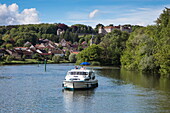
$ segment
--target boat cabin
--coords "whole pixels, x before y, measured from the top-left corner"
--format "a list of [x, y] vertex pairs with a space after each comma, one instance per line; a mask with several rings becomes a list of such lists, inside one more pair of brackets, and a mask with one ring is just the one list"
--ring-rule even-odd
[[72, 77], [70, 78], [74, 77], [78, 78], [76, 77], [82, 78], [86, 78], [87, 80], [92, 79], [96, 78], [95, 77], [94, 71], [92, 70], [88, 70], [84, 69], [86, 70], [78, 69], [72, 69], [72, 70], [67, 72], [67, 76]]
[[64, 81], [63, 82], [63, 87], [66, 89], [86, 89], [98, 87], [98, 80], [95, 79], [95, 72], [92, 70], [87, 69], [83, 67], [84, 68], [76, 68], [69, 71], [68, 71]]

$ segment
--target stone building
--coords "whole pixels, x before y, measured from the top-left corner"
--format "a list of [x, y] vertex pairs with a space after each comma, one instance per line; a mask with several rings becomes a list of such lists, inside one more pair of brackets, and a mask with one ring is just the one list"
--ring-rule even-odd
[[103, 27], [99, 27], [98, 33], [101, 34], [105, 34], [109, 33], [114, 30], [117, 29], [118, 30], [125, 31], [129, 33], [132, 31], [131, 27], [123, 26], [119, 26], [121, 25], [117, 26], [109, 26]]

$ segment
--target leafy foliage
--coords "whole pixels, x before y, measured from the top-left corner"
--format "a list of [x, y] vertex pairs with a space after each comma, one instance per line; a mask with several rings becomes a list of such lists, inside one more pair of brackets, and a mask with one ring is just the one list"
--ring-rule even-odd
[[76, 58], [76, 54], [73, 53], [69, 55], [69, 61], [75, 63], [77, 59]]
[[[78, 42], [79, 40], [78, 34], [89, 34], [94, 33], [93, 27], [80, 24], [72, 25], [74, 26], [68, 27], [67, 25], [59, 23], [60, 24], [42, 24], [20, 25], [4, 26], [0, 26], [0, 46], [3, 47], [8, 43], [12, 44], [14, 47], [17, 46], [23, 46], [24, 43], [28, 41], [31, 42], [34, 46], [37, 42], [38, 44], [38, 39], [48, 39], [54, 42], [58, 42], [57, 43], [62, 39], [66, 39], [64, 40], [72, 42]], [[60, 29], [64, 32], [60, 35], [57, 35], [57, 30]]]
[[61, 56], [57, 55], [53, 56], [52, 60], [56, 63], [59, 63], [61, 60]]
[[133, 33], [131, 33], [130, 37], [127, 42], [126, 44], [126, 48], [121, 58], [121, 60], [122, 66], [128, 69], [131, 69], [144, 71], [155, 72], [159, 71], [161, 74], [169, 76], [170, 74], [170, 28], [170, 10], [166, 8], [157, 20], [157, 25], [140, 28], [136, 29]]
[[125, 45], [127, 38], [128, 40], [129, 34], [126, 32], [122, 32], [120, 30], [116, 30], [112, 31], [111, 33], [109, 33], [103, 37], [101, 42], [100, 44], [102, 48], [103, 46], [104, 50], [102, 54], [102, 63], [109, 65], [120, 65], [120, 56], [122, 55], [122, 51], [125, 49], [126, 45], [126, 43]]
[[101, 57], [100, 57], [102, 53], [102, 48], [98, 45], [94, 44], [92, 45], [80, 52], [77, 56], [77, 64], [82, 63], [80, 62], [85, 62], [100, 61], [101, 59]]

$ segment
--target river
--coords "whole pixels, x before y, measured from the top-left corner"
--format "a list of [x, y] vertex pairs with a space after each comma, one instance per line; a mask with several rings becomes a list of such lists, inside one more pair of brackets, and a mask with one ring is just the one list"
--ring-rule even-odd
[[0, 113], [166, 113], [170, 113], [170, 79], [164, 78], [147, 74], [142, 74], [138, 72], [133, 72], [111, 67], [93, 67], [96, 73], [96, 77], [99, 81], [99, 87], [92, 90], [77, 91], [73, 91], [63, 90], [62, 85], [62, 80], [64, 79], [66, 72], [70, 69], [74, 68], [74, 64], [48, 64], [46, 73], [44, 70], [44, 65], [20, 65], [4, 66], [0, 66]]

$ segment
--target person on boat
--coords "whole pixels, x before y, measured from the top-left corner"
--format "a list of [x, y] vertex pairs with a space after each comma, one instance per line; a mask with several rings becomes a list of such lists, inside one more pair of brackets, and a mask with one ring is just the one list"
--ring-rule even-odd
[[78, 66], [75, 66], [75, 69], [78, 69]]

